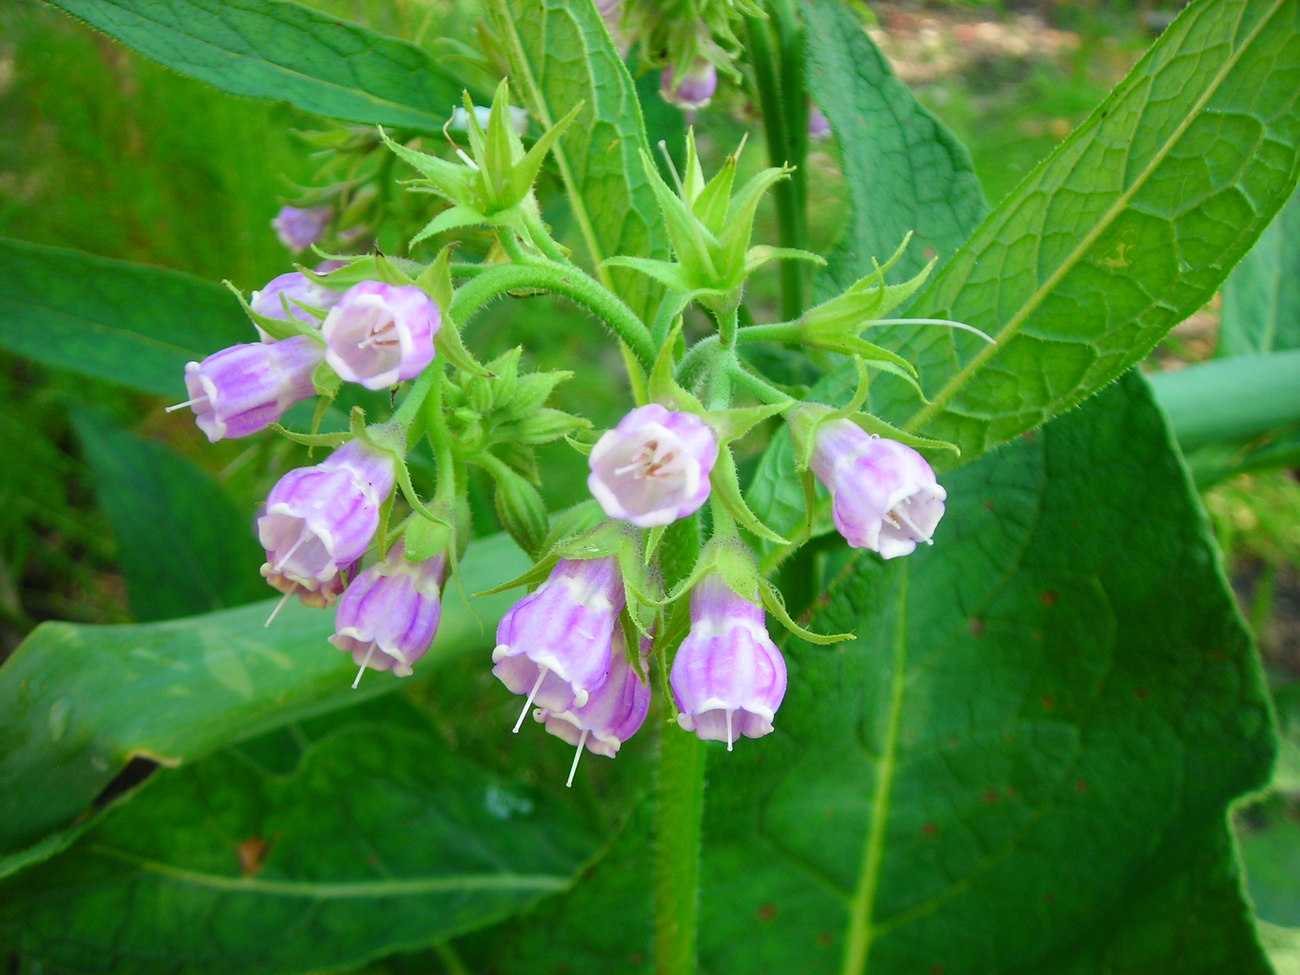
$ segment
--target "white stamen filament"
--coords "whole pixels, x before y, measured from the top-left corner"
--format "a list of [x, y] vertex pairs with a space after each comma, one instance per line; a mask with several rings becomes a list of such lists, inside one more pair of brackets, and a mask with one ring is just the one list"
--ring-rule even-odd
[[308, 534], [304, 525], [297, 540], [286, 553], [278, 558], [273, 566], [273, 571], [279, 572], [282, 568], [306, 539]]
[[268, 617], [264, 624], [264, 628], [269, 628], [272, 623], [281, 611], [291, 596], [298, 590], [298, 583], [293, 583], [278, 602]]
[[727, 749], [730, 753], [733, 749], [734, 736], [733, 733], [733, 709], [726, 709], [726, 716], [727, 740]]
[[545, 677], [550, 668], [544, 666], [540, 670], [539, 674], [529, 694], [514, 728], [512, 729], [512, 733], [518, 733], [533, 701]]
[[928, 544], [933, 545], [933, 539], [924, 532], [908, 517], [896, 508], [889, 511], [886, 517], [897, 527], [905, 528], [911, 534], [913, 541], [922, 541]]
[[209, 398], [205, 395], [201, 396], [195, 397], [181, 403], [175, 404], [165, 408], [165, 412], [169, 413], [191, 406], [198, 404], [208, 404]]
[[671, 463], [675, 458], [675, 451], [668, 451], [661, 458], [658, 454], [658, 445], [647, 444], [635, 457], [631, 463], [617, 468], [613, 471], [615, 476], [621, 476], [633, 471], [633, 477], [637, 480], [642, 480], [648, 477], [659, 476], [668, 476], [663, 473], [662, 468]]
[[389, 346], [400, 345], [400, 339], [389, 336], [395, 329], [395, 322], [389, 318], [381, 327], [371, 329], [367, 337], [356, 345], [358, 349], [365, 349], [376, 345]]
[[462, 149], [458, 147], [455, 150], [456, 153], [468, 167], [477, 172], [479, 168], [472, 158]]
[[371, 641], [366, 654], [356, 676], [351, 686], [354, 690], [358, 688], [361, 678], [371, 661], [377, 645], [377, 641]]
[[566, 784], [566, 788], [571, 788], [576, 772], [589, 732], [588, 730], [583, 730], [579, 739], [575, 755]]

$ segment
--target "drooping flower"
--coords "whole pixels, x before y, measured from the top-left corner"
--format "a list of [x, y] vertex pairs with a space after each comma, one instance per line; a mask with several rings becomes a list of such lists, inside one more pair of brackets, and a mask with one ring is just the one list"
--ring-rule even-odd
[[[252, 311], [267, 318], [287, 319], [291, 316], [304, 324], [314, 328], [320, 327], [320, 320], [294, 302], [327, 311], [337, 305], [342, 296], [342, 292], [313, 282], [300, 272], [291, 272], [275, 277], [260, 290], [252, 293], [250, 304]], [[282, 297], [290, 300], [283, 302]], [[289, 310], [285, 311], [286, 303]]]
[[441, 324], [441, 311], [423, 290], [413, 286], [396, 286], [367, 280], [347, 290], [323, 322], [322, 331], [327, 345], [326, 360], [342, 379], [376, 390], [387, 388], [419, 375], [435, 357], [434, 338]]
[[559, 561], [546, 581], [535, 591], [521, 599], [506, 613], [498, 627], [493, 672], [511, 692], [528, 696], [515, 728], [516, 733], [533, 703], [546, 710], [558, 713], [587, 704], [591, 694], [603, 685], [611, 668], [611, 648], [616, 619], [626, 598], [615, 558], [602, 558]]
[[271, 222], [278, 238], [285, 247], [292, 251], [304, 250], [320, 240], [323, 236], [332, 216], [330, 207], [302, 208], [284, 205]]
[[670, 683], [679, 712], [679, 726], [705, 740], [727, 741], [729, 751], [738, 736], [757, 738], [773, 731], [772, 719], [786, 691], [787, 675], [784, 659], [767, 633], [763, 607], [734, 592], [719, 573], [709, 573], [691, 591], [691, 629], [679, 648], [670, 671]]
[[191, 362], [186, 365], [185, 380], [190, 399], [172, 409], [187, 405], [193, 410], [198, 426], [212, 442], [225, 438], [239, 438], [253, 434], [279, 420], [290, 406], [316, 394], [311, 377], [324, 356], [324, 347], [310, 336], [300, 335], [276, 342], [240, 344], [220, 351], [199, 362]]
[[719, 447], [716, 433], [699, 417], [691, 413], [670, 411], [656, 403], [631, 410], [616, 427], [603, 435], [590, 453], [589, 489], [610, 517], [627, 520], [642, 528], [665, 525], [695, 513], [709, 496], [709, 476], [717, 459]]
[[687, 111], [695, 111], [707, 107], [716, 92], [718, 79], [716, 66], [703, 57], [696, 59], [685, 73], [678, 80], [672, 65], [665, 67], [661, 73], [660, 90], [661, 96], [672, 105]]
[[[626, 643], [621, 627], [615, 626], [612, 635], [612, 659], [608, 676], [602, 685], [590, 693], [586, 704], [559, 711], [537, 708], [534, 712], [534, 719], [544, 724], [548, 732], [575, 746], [577, 750], [566, 785], [571, 786], [583, 749], [613, 759], [622, 744], [640, 728], [648, 713], [651, 695], [650, 688], [627, 659]], [[642, 650], [643, 658], [649, 647], [649, 640], [644, 640]]]
[[829, 121], [821, 110], [813, 104], [809, 107], [808, 122], [808, 134], [810, 139], [814, 141], [822, 141], [832, 136], [832, 129]]
[[929, 544], [943, 514], [946, 494], [928, 463], [918, 452], [900, 442], [869, 435], [851, 420], [842, 418], [824, 423], [817, 428], [811, 459], [811, 469], [832, 495], [832, 511], [835, 525], [851, 546], [872, 549], [887, 559], [912, 553], [920, 541]]
[[369, 546], [379, 525], [379, 507], [392, 491], [395, 480], [395, 461], [392, 455], [356, 439], [340, 447], [318, 465], [292, 470], [279, 480], [268, 496], [265, 513], [258, 519], [258, 536], [268, 555], [261, 571], [271, 584], [284, 593], [313, 594], [326, 604], [341, 591], [340, 571], [358, 561]]
[[328, 639], [341, 651], [350, 653], [359, 668], [357, 683], [365, 669], [391, 670], [399, 677], [411, 676], [413, 664], [426, 654], [434, 638], [441, 616], [441, 590], [447, 574], [447, 560], [442, 554], [421, 562], [412, 562], [405, 557], [404, 546], [400, 541], [388, 553], [386, 559], [361, 573], [344, 592], [337, 608], [336, 633]]

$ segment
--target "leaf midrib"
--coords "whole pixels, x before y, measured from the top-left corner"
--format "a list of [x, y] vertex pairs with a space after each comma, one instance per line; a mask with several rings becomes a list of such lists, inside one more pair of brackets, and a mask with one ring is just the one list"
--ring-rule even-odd
[[568, 886], [571, 878], [541, 874], [486, 873], [482, 874], [454, 874], [438, 877], [392, 878], [373, 881], [312, 882], [267, 880], [256, 877], [234, 877], [181, 868], [101, 844], [89, 844], [85, 852], [131, 864], [143, 871], [195, 886], [273, 896], [297, 897], [318, 900], [340, 900], [475, 891], [525, 890], [538, 891], [558, 891]]
[[[1274, 0], [1273, 6], [1257, 22], [1243, 42], [1236, 48], [1177, 127], [1127, 189], [1120, 195], [1092, 229], [1081, 240], [1043, 284], [1032, 293], [998, 333], [994, 343], [983, 346], [976, 355], [939, 389], [927, 405], [921, 408], [902, 428], [911, 433], [922, 427], [945, 407], [986, 363], [1000, 352], [1008, 341], [1016, 336], [1025, 322], [1059, 283], [1081, 260], [1102, 233], [1106, 231], [1123, 211], [1200, 115], [1208, 101], [1218, 92], [1228, 75], [1254, 43], [1259, 34], [1281, 8], [1284, 0]], [[1238, 22], [1245, 12], [1244, 6], [1239, 15]]]

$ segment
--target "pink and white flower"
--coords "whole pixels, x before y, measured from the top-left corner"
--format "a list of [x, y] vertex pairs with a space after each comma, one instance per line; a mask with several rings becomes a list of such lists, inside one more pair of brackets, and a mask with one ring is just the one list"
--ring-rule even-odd
[[375, 390], [388, 388], [419, 375], [435, 357], [434, 338], [441, 325], [441, 311], [424, 291], [414, 286], [396, 286], [367, 280], [347, 290], [323, 322], [322, 331], [327, 347], [325, 359], [341, 378]]
[[710, 495], [709, 476], [717, 460], [719, 445], [717, 435], [700, 417], [691, 413], [670, 411], [656, 403], [631, 410], [616, 427], [600, 437], [589, 458], [591, 471], [587, 486], [610, 517], [627, 520], [642, 528], [669, 524], [696, 512]]
[[311, 376], [324, 357], [324, 347], [314, 337], [299, 335], [278, 342], [240, 344], [217, 352], [200, 362], [189, 362], [184, 375], [190, 399], [172, 409], [187, 405], [194, 411], [197, 425], [211, 441], [249, 436], [279, 420], [290, 406], [316, 395]]

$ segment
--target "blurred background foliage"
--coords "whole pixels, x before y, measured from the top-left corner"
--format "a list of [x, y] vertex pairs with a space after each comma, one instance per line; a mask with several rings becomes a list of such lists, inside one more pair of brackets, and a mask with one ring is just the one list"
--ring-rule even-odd
[[[0, 17], [0, 235], [185, 271], [210, 280], [229, 280], [246, 293], [289, 269], [289, 259], [269, 224], [279, 206], [311, 181], [319, 163], [298, 133], [319, 128], [319, 122], [282, 105], [232, 97], [155, 65], [36, 0], [6, 0]], [[73, 417], [81, 404], [92, 404], [127, 430], [166, 444], [213, 476], [251, 523], [253, 508], [298, 448], [271, 438], [208, 445], [185, 414], [168, 415], [154, 398], [0, 352], [0, 449], [0, 599], [0, 659], [43, 619], [122, 623], [133, 618], [110, 521], [101, 509], [91, 461], [79, 442]], [[869, 32], [916, 94], [968, 145], [989, 201], [995, 202], [1078, 124], [1124, 74], [1179, 7], [1164, 0], [1014, 3], [873, 4]], [[1238, 831], [1256, 905], [1266, 923], [1300, 925], [1300, 701], [1300, 486], [1285, 450], [1267, 464], [1219, 464], [1203, 494], [1233, 582], [1269, 668], [1285, 742], [1274, 794], [1239, 812]], [[548, 298], [503, 303], [476, 323], [468, 341], [480, 349], [502, 348], [506, 328], [532, 368], [555, 368], [576, 361], [590, 364], [560, 389], [558, 406], [587, 415], [599, 428], [615, 419], [624, 395], [610, 383], [620, 364], [590, 361], [589, 322], [570, 330]], [[478, 12], [475, 4], [424, 0], [307, 0], [308, 4], [421, 44], [440, 57], [458, 57], [453, 38], [471, 39]], [[809, 158], [812, 248], [825, 252], [840, 233], [834, 142], [820, 144]], [[1174, 331], [1152, 356], [1151, 370], [1170, 370], [1212, 359], [1219, 348], [1220, 300]], [[762, 129], [742, 95], [732, 90], [697, 120], [702, 143], [716, 155], [733, 147], [744, 134], [761, 143]], [[566, 448], [551, 448], [539, 461], [573, 475], [547, 477], [548, 502], [557, 507], [577, 500], [585, 480], [583, 459]], [[406, 694], [447, 732], [426, 685], [416, 685]], [[763, 148], [755, 144], [742, 162], [749, 171], [765, 164]], [[1249, 450], [1285, 444], [1287, 431], [1272, 431]], [[755, 239], [775, 240], [771, 213]], [[255, 579], [256, 565], [230, 567]]]

